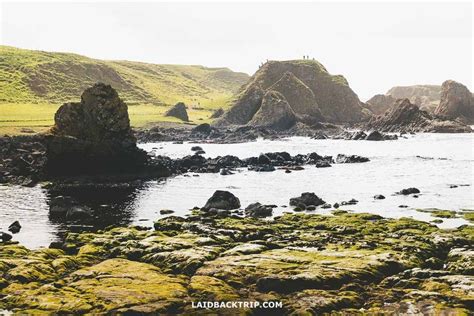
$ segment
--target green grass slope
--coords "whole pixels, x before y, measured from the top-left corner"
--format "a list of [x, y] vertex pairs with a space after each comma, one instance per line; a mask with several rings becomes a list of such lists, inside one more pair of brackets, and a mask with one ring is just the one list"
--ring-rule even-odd
[[120, 95], [129, 105], [140, 104], [173, 104], [181, 100], [191, 105], [200, 105], [206, 108], [211, 108], [224, 105], [229, 99], [249, 78], [248, 74], [234, 72], [226, 68], [207, 68], [202, 66], [170, 65], [163, 65], [125, 61], [104, 61], [68, 53], [54, 53], [21, 49], [5, 46], [0, 46], [0, 104], [11, 103], [59, 103], [77, 100], [84, 89], [94, 83], [100, 81], [110, 84], [117, 89]]

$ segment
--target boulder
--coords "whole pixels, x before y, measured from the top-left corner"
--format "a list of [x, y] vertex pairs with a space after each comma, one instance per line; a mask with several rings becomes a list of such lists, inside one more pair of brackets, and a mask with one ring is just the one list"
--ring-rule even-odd
[[314, 194], [316, 193], [304, 192], [306, 193], [302, 193], [300, 197], [291, 198], [289, 203], [290, 205], [299, 207], [305, 209], [306, 207], [307, 206], [312, 205], [317, 206], [325, 204], [326, 202], [324, 201], [316, 195]]
[[0, 238], [1, 242], [7, 242], [11, 240], [12, 239], [12, 235], [8, 234], [9, 233], [1, 232], [0, 230]]
[[472, 93], [468, 89], [467, 87], [453, 80], [446, 80], [441, 87], [441, 96], [439, 105], [435, 110], [435, 114], [443, 116], [452, 119], [458, 118], [467, 123], [474, 123], [474, 101]]
[[260, 108], [248, 124], [254, 127], [263, 127], [278, 130], [286, 130], [292, 127], [296, 122], [296, 118], [295, 114], [285, 98], [281, 93], [274, 91], [270, 91], [265, 94]]
[[230, 192], [226, 191], [218, 190], [214, 192], [211, 198], [209, 198], [202, 210], [207, 211], [213, 208], [218, 209], [227, 210], [231, 210], [240, 208], [240, 200], [234, 195]]
[[376, 141], [380, 141], [384, 140], [384, 135], [377, 131], [373, 131], [369, 133], [365, 139], [367, 140]]
[[8, 230], [9, 231], [14, 234], [18, 233], [21, 229], [22, 226], [20, 225], [19, 221], [14, 221], [13, 223], [9, 225]]
[[56, 175], [94, 173], [102, 173], [110, 171], [129, 170], [144, 164], [147, 159], [146, 153], [137, 148], [135, 138], [130, 127], [127, 105], [122, 101], [115, 90], [109, 85], [98, 83], [84, 91], [81, 97], [81, 102], [75, 103], [66, 103], [59, 108], [55, 115], [55, 125], [46, 136], [47, 158], [47, 168], [49, 174]]
[[412, 187], [412, 188], [403, 189], [399, 192], [398, 193], [398, 194], [405, 195], [415, 194], [420, 193], [420, 190], [416, 188]]
[[194, 135], [197, 134], [202, 134], [207, 135], [211, 133], [212, 129], [212, 128], [209, 123], [204, 123], [199, 125], [194, 128], [193, 129], [191, 133]]
[[356, 155], [350, 155], [338, 154], [336, 158], [336, 163], [361, 163], [370, 161], [369, 158]]
[[186, 108], [185, 104], [183, 102], [179, 102], [176, 104], [167, 111], [164, 115], [170, 117], [174, 117], [187, 122], [189, 121], [189, 119]]
[[273, 211], [273, 210], [270, 206], [264, 205], [258, 202], [249, 205], [245, 208], [245, 212], [246, 216], [255, 217], [267, 217], [272, 215]]

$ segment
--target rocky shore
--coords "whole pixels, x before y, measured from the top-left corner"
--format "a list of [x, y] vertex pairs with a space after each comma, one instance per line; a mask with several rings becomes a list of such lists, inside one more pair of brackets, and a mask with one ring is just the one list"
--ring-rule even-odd
[[[154, 230], [140, 227], [112, 227], [96, 233], [69, 233], [63, 243], [56, 243], [49, 249], [31, 250], [11, 242], [0, 244], [0, 309], [16, 313], [131, 314], [172, 314], [179, 313], [203, 315], [211, 313], [269, 315], [341, 313], [348, 314], [437, 314], [456, 315], [467, 314], [473, 309], [474, 279], [473, 226], [463, 226], [454, 230], [441, 230], [430, 224], [406, 218], [388, 220], [373, 214], [355, 214], [339, 211], [330, 216], [311, 214], [286, 214], [271, 221], [248, 217], [210, 215], [197, 210], [187, 218], [171, 216], [155, 222]], [[200, 301], [270, 301], [283, 302], [280, 309], [225, 309], [209, 310], [192, 308], [193, 302]]]

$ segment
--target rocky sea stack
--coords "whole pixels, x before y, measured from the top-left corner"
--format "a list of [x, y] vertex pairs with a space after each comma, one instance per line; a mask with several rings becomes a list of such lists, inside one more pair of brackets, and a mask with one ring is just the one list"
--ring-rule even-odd
[[55, 124], [47, 138], [47, 149], [48, 169], [50, 174], [62, 174], [113, 171], [125, 171], [129, 168], [143, 163], [147, 155], [136, 146], [136, 140], [131, 130], [127, 106], [120, 98], [115, 90], [109, 85], [98, 83], [83, 92], [80, 103], [66, 103], [59, 108], [55, 115]]
[[384, 132], [400, 132], [404, 133], [415, 132], [429, 132], [454, 133], [472, 132], [470, 127], [458, 121], [445, 119], [434, 116], [427, 112], [420, 109], [417, 105], [413, 104], [407, 99], [400, 99], [395, 102], [393, 106], [386, 111], [383, 115], [375, 116], [367, 123], [367, 129], [372, 129]]
[[[270, 61], [264, 64], [252, 77], [237, 96], [231, 108], [216, 122], [216, 126], [243, 125], [261, 125], [263, 118], [268, 122], [285, 121], [283, 125], [276, 124], [277, 128], [290, 127], [289, 122], [294, 120], [310, 125], [314, 123], [327, 121], [328, 122], [343, 123], [360, 122], [369, 116], [363, 108], [363, 104], [352, 90], [343, 76], [329, 74], [325, 67], [315, 60], [293, 60], [291, 61]], [[268, 109], [272, 101], [278, 104], [279, 109], [275, 111]]]
[[455, 119], [457, 118], [466, 123], [470, 124], [474, 123], [474, 97], [467, 87], [453, 80], [446, 80], [441, 87], [441, 97], [440, 102], [434, 113], [438, 115], [444, 116], [450, 119]]

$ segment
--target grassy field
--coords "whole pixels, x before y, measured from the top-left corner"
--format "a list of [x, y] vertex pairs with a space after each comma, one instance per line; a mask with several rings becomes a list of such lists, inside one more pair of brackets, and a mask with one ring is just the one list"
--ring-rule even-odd
[[250, 77], [244, 73], [234, 72], [227, 68], [212, 68], [195, 65], [175, 65], [155, 64], [127, 61], [111, 61], [94, 59], [70, 53], [55, 53], [22, 49], [0, 45], [0, 104], [7, 103], [45, 104], [43, 103], [59, 104], [79, 99], [83, 90], [97, 82], [102, 82], [112, 85], [118, 92], [122, 99], [130, 105], [142, 104], [169, 105], [182, 101], [189, 105], [198, 105], [205, 108], [223, 106], [240, 88]]
[[168, 65], [126, 61], [104, 61], [68, 53], [55, 53], [22, 49], [0, 45], [0, 135], [6, 134], [10, 135], [44, 131], [53, 125], [55, 112], [60, 105], [66, 102], [79, 101], [83, 90], [97, 82], [102, 82], [112, 85], [118, 92], [121, 98], [128, 104], [132, 126], [138, 127], [155, 122], [178, 122], [180, 120], [162, 116], [164, 112], [172, 105], [178, 102], [185, 102], [189, 109], [188, 113], [191, 121], [197, 124], [209, 121], [209, 117], [214, 110], [221, 107], [226, 108], [234, 95], [249, 78], [247, 74], [234, 72], [227, 68], [211, 68], [195, 65]]
[[[51, 127], [54, 123], [54, 115], [59, 106], [51, 104], [24, 104], [11, 103], [7, 104], [0, 104], [0, 135], [18, 135], [35, 133], [45, 131]], [[176, 118], [163, 116], [168, 107], [149, 104], [142, 104], [140, 105], [132, 105], [128, 109], [132, 127], [141, 127], [158, 122], [173, 122], [179, 123], [183, 122]], [[209, 118], [213, 112], [212, 108], [197, 110], [189, 109], [188, 113], [191, 123], [198, 124], [211, 121]]]

